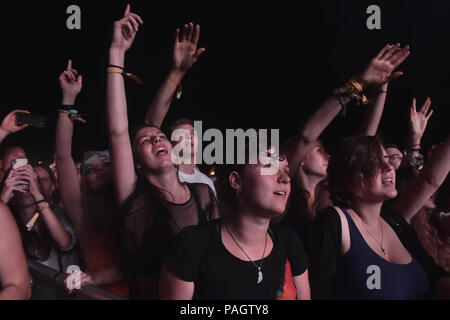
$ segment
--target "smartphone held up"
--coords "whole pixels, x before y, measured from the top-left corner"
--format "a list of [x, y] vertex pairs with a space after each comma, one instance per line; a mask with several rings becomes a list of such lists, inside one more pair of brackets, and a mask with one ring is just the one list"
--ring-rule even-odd
[[[10, 162], [12, 170], [16, 170], [24, 166], [28, 165], [28, 159], [26, 158], [14, 158], [16, 159], [11, 159], [11, 162]], [[23, 190], [29, 190], [29, 185], [27, 184], [18, 184], [17, 187]]]

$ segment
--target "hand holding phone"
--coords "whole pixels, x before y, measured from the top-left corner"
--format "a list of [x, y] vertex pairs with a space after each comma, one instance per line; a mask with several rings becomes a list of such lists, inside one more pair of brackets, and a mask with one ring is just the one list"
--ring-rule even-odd
[[17, 123], [18, 125], [22, 125], [26, 124], [27, 125], [36, 127], [43, 128], [46, 126], [46, 118], [43, 116], [37, 114], [29, 113], [17, 113], [16, 115]]
[[16, 109], [11, 112], [3, 119], [1, 123], [0, 128], [1, 129], [8, 133], [8, 134], [17, 132], [21, 130], [22, 130], [28, 126], [27, 124], [19, 125], [17, 119], [17, 115], [20, 114], [29, 114], [30, 112], [26, 110]]
[[[28, 159], [26, 158], [14, 158], [16, 159], [11, 159], [11, 166], [12, 170], [15, 170], [24, 166], [28, 165]], [[18, 184], [17, 187], [23, 190], [29, 190], [29, 185], [27, 184]]]

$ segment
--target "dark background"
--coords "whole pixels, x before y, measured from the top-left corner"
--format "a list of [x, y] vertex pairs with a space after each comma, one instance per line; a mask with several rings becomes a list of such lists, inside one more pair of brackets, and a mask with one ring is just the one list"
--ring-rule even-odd
[[[126, 59], [126, 67], [145, 81], [143, 87], [127, 81], [128, 110], [131, 127], [142, 122], [148, 102], [170, 68], [174, 29], [190, 21], [201, 25], [200, 45], [207, 49], [183, 80], [184, 92], [181, 100], [174, 103], [168, 115], [167, 123], [182, 116], [204, 121], [203, 128], [280, 128], [282, 140], [295, 133], [298, 128], [331, 92], [357, 72], [387, 43], [410, 44], [412, 55], [399, 67], [405, 75], [391, 84], [380, 129], [387, 141], [402, 144], [408, 131], [408, 109], [412, 97], [417, 97], [419, 106], [427, 96], [431, 97], [434, 111], [423, 140], [426, 146], [441, 141], [449, 132], [449, 63], [450, 0], [418, 1], [299, 1], [295, 3], [239, 1], [178, 2], [166, 1], [130, 1], [133, 11], [141, 16], [144, 22]], [[60, 99], [58, 77], [65, 67], [69, 58], [83, 75], [83, 88], [77, 102], [79, 109], [88, 113], [88, 125], [77, 123], [74, 138], [74, 157], [79, 158], [83, 150], [105, 148], [107, 142], [104, 123], [105, 71], [113, 22], [123, 15], [127, 1], [72, 1], [9, 2], [1, 4], [0, 58], [1, 118], [18, 106], [46, 116], [49, 123], [45, 129], [29, 128], [6, 139], [2, 146], [19, 144], [24, 147], [33, 161], [42, 160], [48, 163], [53, 153], [56, 112]], [[326, 145], [331, 146], [340, 138], [354, 133], [358, 128], [362, 113], [360, 108], [344, 118], [338, 117], [322, 136]], [[81, 30], [68, 30], [66, 8], [73, 3], [81, 7]], [[381, 7], [381, 30], [368, 30], [366, 8], [374, 3]]]

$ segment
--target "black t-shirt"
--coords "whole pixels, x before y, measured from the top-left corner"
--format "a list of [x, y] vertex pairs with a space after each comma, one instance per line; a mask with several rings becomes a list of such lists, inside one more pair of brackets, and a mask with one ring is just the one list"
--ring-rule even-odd
[[[261, 269], [263, 280], [258, 284], [258, 272], [256, 266], [250, 261], [244, 261], [232, 255], [223, 245], [221, 235], [221, 218], [204, 225], [187, 227], [177, 235], [174, 246], [164, 261], [166, 265], [176, 276], [185, 281], [194, 282], [195, 286], [194, 299], [205, 300], [254, 299], [262, 300], [277, 299], [295, 299], [296, 293], [292, 278], [302, 274], [308, 269], [308, 263], [306, 255], [300, 240], [293, 230], [285, 226], [279, 225], [271, 226], [269, 233], [273, 242], [273, 248], [269, 255], [264, 259]], [[262, 260], [256, 260], [256, 265], [260, 265]]]

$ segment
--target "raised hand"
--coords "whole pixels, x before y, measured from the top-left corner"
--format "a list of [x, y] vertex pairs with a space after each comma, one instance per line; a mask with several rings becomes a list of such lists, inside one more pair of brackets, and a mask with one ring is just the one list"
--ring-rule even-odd
[[388, 44], [373, 58], [363, 72], [356, 77], [356, 80], [363, 84], [366, 87], [379, 87], [384, 84], [403, 75], [402, 71], [393, 71], [410, 55], [409, 46], [401, 48], [399, 43], [394, 45]]
[[72, 60], [68, 60], [67, 69], [59, 76], [59, 80], [62, 91], [63, 104], [71, 105], [75, 103], [76, 98], [82, 88], [82, 77], [77, 70], [72, 68]]
[[183, 74], [187, 72], [197, 60], [201, 54], [205, 51], [205, 48], [197, 48], [200, 32], [200, 25], [193, 26], [195, 25], [191, 21], [189, 24], [185, 24], [181, 33], [177, 28], [174, 39], [173, 60], [172, 70], [177, 71]]
[[27, 165], [25, 166], [24, 166], [14, 170], [16, 176], [20, 177], [21, 179], [26, 181], [29, 186], [29, 191], [35, 200], [41, 200], [44, 198], [40, 190], [38, 178], [37, 174], [36, 174], [31, 165]]
[[411, 139], [415, 141], [420, 141], [424, 133], [429, 119], [433, 113], [433, 109], [430, 109], [431, 103], [431, 99], [428, 97], [423, 104], [419, 111], [417, 111], [416, 106], [416, 99], [413, 97], [412, 102], [410, 109], [410, 129]]
[[22, 125], [18, 125], [17, 123], [17, 119], [16, 114], [19, 113], [25, 113], [29, 114], [30, 112], [26, 110], [15, 110], [11, 112], [3, 119], [3, 120], [0, 126], [0, 130], [2, 130], [7, 134], [14, 133], [19, 131], [27, 127], [28, 125], [26, 124]]
[[143, 21], [140, 16], [132, 12], [129, 4], [128, 3], [123, 17], [119, 20], [114, 23], [113, 39], [111, 45], [111, 49], [118, 49], [123, 51], [127, 51], [131, 46], [134, 40], [140, 24], [143, 24]]
[[28, 181], [26, 180], [14, 170], [10, 170], [9, 174], [3, 186], [3, 188], [0, 194], [0, 200], [5, 203], [8, 203], [14, 195], [14, 191], [16, 191], [22, 193], [26, 193], [26, 190], [21, 189], [18, 185], [27, 185]]

